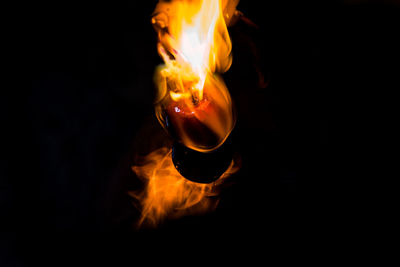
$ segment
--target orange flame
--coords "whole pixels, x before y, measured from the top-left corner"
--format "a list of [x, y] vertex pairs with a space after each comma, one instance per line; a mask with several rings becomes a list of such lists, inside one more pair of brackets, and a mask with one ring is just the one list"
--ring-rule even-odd
[[[206, 77], [212, 73], [219, 72], [224, 72], [228, 70], [232, 62], [231, 54], [231, 43], [223, 13], [223, 8], [226, 8], [225, 13], [228, 18], [236, 6], [237, 2], [232, 0], [229, 6], [228, 1], [212, 0], [190, 0], [182, 1], [176, 0], [167, 3], [163, 1], [160, 2], [156, 10], [164, 9], [168, 11], [163, 26], [167, 26], [169, 32], [164, 32], [159, 35], [160, 41], [158, 48], [160, 54], [166, 64], [160, 71], [160, 75], [166, 79], [176, 81], [170, 95], [173, 100], [177, 100], [181, 98], [195, 97], [201, 100], [203, 97], [203, 90]], [[152, 20], [155, 24], [157, 16]], [[168, 4], [168, 8], [163, 6]], [[233, 6], [232, 2], [236, 2]]]
[[132, 169], [143, 181], [145, 186], [144, 190], [138, 193], [131, 193], [131, 195], [141, 203], [141, 216], [138, 225], [156, 226], [166, 218], [178, 218], [185, 215], [192, 214], [199, 214], [211, 211], [215, 209], [218, 203], [217, 195], [221, 186], [229, 176], [238, 170], [238, 165], [232, 161], [231, 165], [219, 179], [211, 184], [201, 184], [190, 181], [186, 179], [175, 169], [171, 156], [171, 149], [164, 147], [151, 153], [142, 159], [142, 164], [138, 166], [133, 166]]
[[[160, 122], [171, 134], [178, 141], [183, 143], [186, 147], [203, 152], [208, 152], [217, 148], [223, 144], [234, 127], [235, 121], [230, 94], [223, 80], [218, 73], [226, 72], [230, 67], [232, 62], [231, 51], [231, 43], [228, 32], [227, 27], [235, 11], [238, 0], [160, 0], [153, 15], [152, 22], [158, 33], [158, 51], [165, 63], [156, 70], [155, 79], [158, 89], [158, 95], [156, 103], [156, 115]], [[214, 209], [218, 203], [217, 195], [220, 187], [229, 176], [238, 169], [233, 160], [230, 166], [222, 176], [212, 184], [200, 184], [185, 179], [176, 169], [172, 161], [171, 148], [164, 147], [147, 155], [140, 164], [131, 168], [144, 181], [144, 190], [131, 195], [141, 203], [141, 217], [139, 221], [139, 226], [144, 225], [157, 226], [164, 218], [176, 218], [187, 214], [207, 212]]]
[[[185, 110], [185, 114], [192, 114], [193, 119], [207, 129], [207, 134], [201, 133], [196, 135], [207, 135], [215, 136], [212, 140], [199, 140], [187, 134], [193, 130], [179, 119], [171, 121], [178, 139], [188, 147], [200, 151], [209, 151], [215, 149], [222, 144], [230, 133], [235, 123], [231, 98], [225, 84], [218, 74], [225, 72], [230, 68], [232, 62], [231, 51], [232, 46], [226, 24], [232, 19], [238, 0], [174, 0], [172, 1], [160, 1], [156, 8], [152, 21], [158, 31], [159, 42], [158, 51], [165, 63], [156, 70], [155, 80], [158, 86], [158, 92], [156, 114], [161, 124], [166, 126], [164, 110], [173, 107], [174, 109]], [[208, 102], [209, 110], [202, 110], [199, 106], [205, 107], [200, 102]], [[171, 117], [180, 117], [176, 115], [166, 114]]]

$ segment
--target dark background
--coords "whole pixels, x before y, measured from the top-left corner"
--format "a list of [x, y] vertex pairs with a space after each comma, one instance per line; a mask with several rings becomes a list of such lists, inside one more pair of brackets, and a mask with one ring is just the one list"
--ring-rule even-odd
[[[355, 174], [346, 168], [354, 162], [357, 138], [353, 133], [365, 108], [364, 96], [391, 86], [387, 77], [396, 72], [389, 65], [395, 63], [396, 39], [400, 5], [388, 1], [263, 1], [241, 1], [238, 8], [258, 26], [258, 30], [242, 23], [231, 28], [233, 47], [233, 66], [224, 77], [237, 107], [238, 121], [235, 133], [236, 150], [242, 155], [242, 170], [233, 177], [234, 184], [223, 192], [221, 202], [216, 212], [204, 216], [183, 218], [165, 223], [159, 229], [136, 231], [131, 226], [139, 216], [126, 192], [134, 186], [136, 178], [130, 170], [138, 135], [155, 122], [152, 103], [154, 94], [153, 77], [154, 69], [161, 61], [156, 52], [156, 37], [149, 18], [157, 1], [111, 1], [107, 3], [68, 1], [29, 4], [20, 15], [23, 21], [23, 29], [15, 34], [20, 39], [15, 58], [22, 58], [19, 75], [28, 79], [28, 90], [17, 89], [11, 99], [1, 98], [5, 116], [1, 177], [1, 204], [5, 242], [0, 245], [5, 266], [22, 266], [53, 259], [68, 261], [72, 255], [92, 255], [87, 251], [95, 251], [91, 260], [102, 260], [101, 254], [110, 255], [110, 250], [119, 252], [118, 259], [136, 258], [139, 253], [170, 245], [169, 240], [181, 240], [188, 251], [194, 245], [198, 251], [217, 251], [228, 243], [239, 251], [276, 238], [284, 242], [288, 236], [300, 235], [304, 238], [329, 239], [353, 227], [351, 221], [356, 211], [348, 200], [349, 185]], [[257, 67], [266, 76], [267, 88], [258, 88]], [[258, 48], [258, 56], [254, 55], [254, 47]]]

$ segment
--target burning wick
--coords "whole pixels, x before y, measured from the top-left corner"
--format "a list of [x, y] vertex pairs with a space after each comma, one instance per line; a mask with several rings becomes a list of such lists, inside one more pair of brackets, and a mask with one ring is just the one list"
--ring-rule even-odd
[[231, 144], [227, 140], [236, 123], [230, 94], [223, 80], [219, 74], [227, 71], [232, 64], [231, 43], [227, 27], [231, 21], [235, 21], [235, 14], [241, 14], [235, 10], [239, 0], [180, 0], [164, 1], [160, 0], [156, 7], [151, 21], [158, 35], [158, 51], [165, 64], [156, 68], [155, 79], [158, 89], [158, 94], [155, 106], [156, 115], [160, 123], [175, 141], [172, 147], [164, 147], [147, 155], [140, 164], [132, 168], [139, 178], [143, 178], [145, 189], [141, 192], [132, 195], [140, 201], [142, 214], [139, 224], [147, 223], [154, 226], [167, 217], [177, 217], [195, 212], [204, 212], [214, 209], [218, 201], [209, 197], [217, 195], [217, 188], [236, 169]]

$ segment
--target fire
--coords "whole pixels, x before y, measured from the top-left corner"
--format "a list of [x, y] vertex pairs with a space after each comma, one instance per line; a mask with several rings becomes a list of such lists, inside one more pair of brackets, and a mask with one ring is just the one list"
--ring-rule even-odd
[[[231, 43], [223, 14], [223, 7], [230, 9], [224, 12], [229, 18], [229, 13], [232, 13], [232, 4], [228, 5], [228, 1], [212, 0], [189, 0], [187, 1], [173, 1], [170, 3], [160, 2], [158, 8], [162, 9], [164, 5], [169, 5], [166, 10], [169, 10], [168, 23], [168, 32], [159, 33], [160, 41], [158, 48], [159, 52], [166, 64], [160, 71], [160, 75], [167, 80], [172, 80], [176, 81], [170, 93], [171, 98], [175, 101], [182, 98], [188, 98], [193, 97], [201, 100], [203, 96], [204, 84], [207, 76], [216, 72], [224, 72], [228, 70], [232, 61], [231, 54]], [[157, 16], [152, 20], [155, 24], [157, 21]]]
[[217, 196], [225, 180], [238, 169], [238, 163], [233, 161], [225, 173], [215, 182], [211, 184], [203, 184], [192, 182], [183, 177], [175, 168], [171, 156], [171, 148], [163, 147], [142, 158], [142, 163], [138, 166], [133, 166], [132, 169], [144, 183], [144, 191], [130, 194], [141, 203], [141, 216], [138, 222], [139, 227], [143, 225], [155, 227], [166, 218], [178, 218], [185, 215], [192, 214], [199, 214], [211, 211], [216, 208], [218, 201]]
[[[223, 144], [233, 129], [235, 120], [231, 98], [228, 90], [220, 74], [226, 72], [230, 67], [232, 63], [231, 51], [232, 47], [227, 27], [235, 12], [239, 0], [160, 0], [156, 7], [152, 18], [152, 22], [158, 34], [158, 51], [165, 64], [156, 68], [155, 79], [158, 89], [158, 95], [156, 101], [156, 115], [160, 123], [175, 140], [190, 149], [205, 153], [215, 150]], [[163, 147], [147, 155], [133, 170], [144, 183], [144, 188], [141, 192], [132, 194], [140, 203], [142, 213], [139, 222], [139, 226], [143, 224], [155, 226], [165, 218], [175, 218], [186, 214], [207, 212], [214, 209], [218, 203], [217, 195], [221, 184], [238, 168], [234, 161], [221, 177], [212, 184], [202, 184], [193, 182], [186, 179], [177, 171], [171, 158], [172, 151], [171, 147]]]
[[[158, 92], [156, 113], [160, 123], [166, 127], [172, 128], [177, 138], [188, 147], [200, 151], [211, 151], [221, 145], [232, 130], [235, 123], [231, 98], [225, 83], [219, 74], [227, 71], [230, 67], [232, 62], [231, 51], [232, 46], [227, 28], [227, 24], [233, 16], [238, 1], [218, 0], [176, 0], [158, 2], [152, 21], [158, 33], [159, 40], [158, 51], [165, 63], [157, 69], [155, 77], [158, 88]], [[198, 134], [191, 134], [193, 123], [202, 128], [204, 138], [197, 138]], [[175, 110], [185, 111], [178, 115]], [[170, 126], [166, 121], [166, 116], [170, 121]], [[188, 119], [192, 122], [187, 123]]]

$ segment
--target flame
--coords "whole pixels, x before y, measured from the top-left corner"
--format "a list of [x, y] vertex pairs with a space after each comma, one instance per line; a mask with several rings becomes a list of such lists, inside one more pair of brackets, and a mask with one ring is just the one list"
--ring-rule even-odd
[[[152, 22], [158, 32], [158, 51], [165, 63], [156, 70], [155, 78], [158, 90], [156, 113], [161, 124], [166, 126], [165, 115], [176, 118], [177, 114], [168, 114], [162, 113], [171, 106], [176, 107], [180, 110], [185, 110], [185, 114], [192, 114], [193, 119], [207, 128], [208, 133], [199, 133], [196, 135], [202, 135], [216, 136], [215, 140], [194, 140], [197, 138], [188, 134], [189, 130], [178, 120], [171, 118], [171, 122], [178, 139], [188, 147], [200, 151], [209, 151], [215, 149], [222, 144], [230, 133], [235, 123], [230, 95], [226, 86], [219, 74], [227, 71], [232, 63], [231, 50], [232, 46], [228, 31], [227, 26], [236, 8], [238, 0], [174, 0], [170, 1], [160, 1], [156, 7]], [[198, 108], [206, 106], [202, 102], [209, 102], [210, 110]]]
[[[232, 9], [232, 4], [228, 5], [228, 1], [212, 0], [189, 0], [183, 1], [176, 0], [169, 3], [170, 5], [166, 8], [169, 12], [168, 21], [168, 31], [160, 35], [160, 42], [158, 46], [158, 50], [163, 59], [166, 64], [160, 71], [160, 75], [164, 78], [175, 81], [170, 96], [175, 101], [179, 99], [193, 97], [199, 100], [203, 98], [204, 83], [208, 75], [217, 72], [224, 72], [228, 70], [232, 63], [231, 52], [231, 42], [223, 14], [223, 7], [229, 8], [225, 12], [228, 17]], [[166, 3], [162, 0], [159, 4]], [[153, 22], [157, 21], [153, 17]]]
[[137, 166], [133, 166], [132, 169], [136, 174], [144, 183], [144, 190], [137, 192], [131, 192], [131, 196], [140, 202], [141, 208], [141, 216], [138, 222], [138, 227], [145, 225], [152, 227], [156, 226], [166, 218], [178, 218], [185, 215], [192, 214], [199, 214], [211, 211], [215, 209], [218, 203], [217, 196], [221, 186], [229, 176], [238, 170], [238, 166], [233, 160], [230, 166], [218, 180], [211, 184], [201, 184], [190, 181], [186, 179], [175, 169], [171, 156], [171, 149], [166, 147], [162, 147], [143, 158], [141, 164]]
[[[223, 80], [219, 74], [227, 71], [232, 63], [231, 51], [232, 47], [227, 27], [235, 11], [239, 0], [160, 0], [156, 7], [152, 18], [152, 22], [158, 34], [158, 51], [165, 64], [156, 68], [155, 79], [158, 89], [158, 95], [156, 101], [156, 114], [159, 121], [175, 139], [191, 149], [203, 152], [208, 152], [217, 148], [223, 144], [234, 127], [235, 121], [230, 94]], [[137, 226], [145, 225], [156, 226], [165, 218], [176, 218], [187, 214], [207, 212], [214, 209], [218, 203], [217, 195], [221, 186], [230, 175], [238, 169], [233, 160], [229, 168], [213, 184], [200, 184], [187, 180], [178, 172], [173, 164], [170, 147], [163, 147], [151, 153], [142, 159], [141, 163], [131, 168], [143, 180], [144, 186], [142, 191], [130, 194], [140, 202], [141, 216]]]

